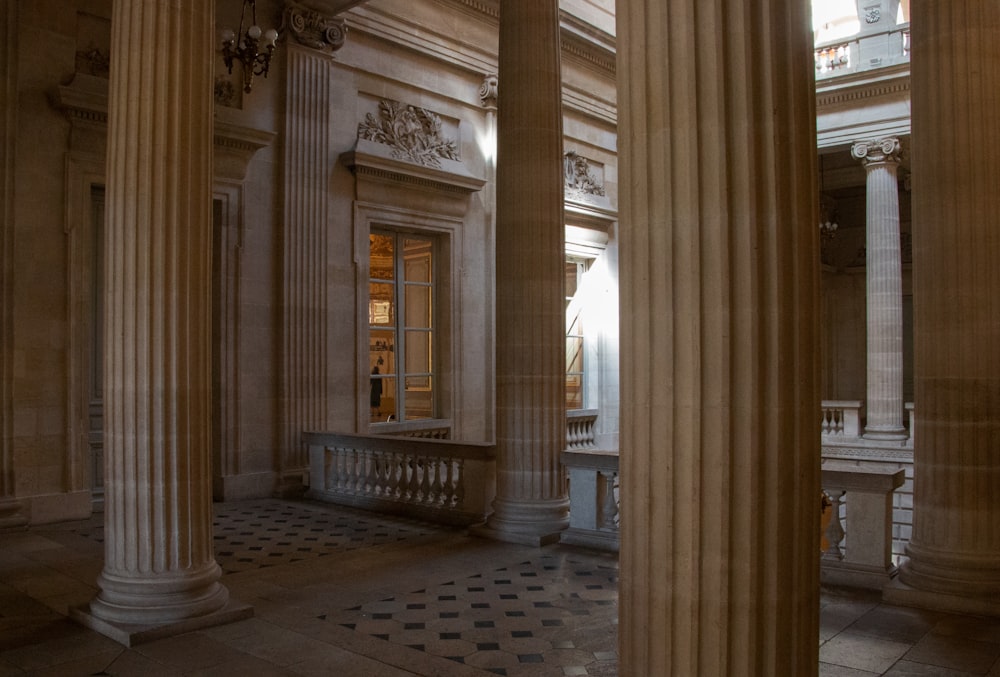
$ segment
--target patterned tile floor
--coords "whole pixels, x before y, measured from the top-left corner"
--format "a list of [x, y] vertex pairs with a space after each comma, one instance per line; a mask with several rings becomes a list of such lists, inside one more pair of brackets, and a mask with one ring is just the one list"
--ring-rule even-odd
[[[617, 557], [559, 545], [536, 548], [494, 542], [451, 529], [316, 503], [270, 500], [215, 505], [215, 546], [225, 585], [234, 599], [253, 606], [254, 618], [126, 648], [65, 618], [67, 607], [86, 603], [96, 595], [95, 581], [104, 561], [102, 515], [84, 521], [0, 532], [0, 675], [115, 675], [145, 677], [260, 675], [335, 675], [339, 677], [556, 677], [617, 674]], [[819, 677], [1000, 677], [1000, 620], [921, 611], [882, 604], [877, 595], [841, 590], [822, 591]]]

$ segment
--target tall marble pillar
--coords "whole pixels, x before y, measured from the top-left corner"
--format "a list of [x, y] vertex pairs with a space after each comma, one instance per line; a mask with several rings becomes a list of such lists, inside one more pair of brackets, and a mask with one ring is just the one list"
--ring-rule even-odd
[[851, 154], [863, 162], [867, 177], [866, 234], [867, 366], [867, 419], [863, 437], [874, 439], [905, 439], [908, 435], [903, 424], [903, 315], [899, 204], [897, 174], [900, 146], [897, 138], [854, 143]]
[[1000, 131], [995, 118], [1000, 105], [1000, 62], [997, 58], [996, 37], [1000, 32], [1000, 4], [975, 0], [944, 0], [912, 3], [912, 186], [916, 432], [915, 436], [913, 530], [899, 584], [885, 592], [887, 598], [911, 604], [958, 611], [1000, 614], [1000, 432], [1000, 194], [995, 183], [1000, 171]]
[[620, 673], [664, 677], [816, 676], [818, 669], [819, 434], [818, 229], [808, 227], [818, 216], [811, 28], [807, 3], [796, 0], [675, 0], [626, 0], [617, 4], [621, 251], [621, 492]]
[[565, 387], [564, 246], [560, 50], [558, 0], [502, 0], [500, 10], [496, 256], [496, 301], [497, 495], [486, 533], [500, 539], [532, 543], [553, 541], [568, 524], [568, 501], [559, 456], [565, 445]]
[[219, 583], [221, 571], [213, 555], [211, 488], [211, 310], [213, 87], [213, 4], [195, 0], [115, 0], [113, 9], [109, 109], [105, 291], [105, 561], [95, 600], [74, 614], [84, 623], [128, 645], [142, 637], [231, 620], [227, 589]]

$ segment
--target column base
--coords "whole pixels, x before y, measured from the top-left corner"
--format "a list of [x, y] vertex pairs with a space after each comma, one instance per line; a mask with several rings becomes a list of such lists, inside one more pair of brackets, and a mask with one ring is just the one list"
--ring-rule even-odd
[[971, 597], [921, 590], [907, 585], [897, 577], [882, 589], [882, 600], [892, 604], [936, 611], [996, 617], [1000, 617], [1000, 609], [993, 598], [987, 597]]
[[24, 507], [21, 502], [11, 499], [2, 499], [0, 502], [0, 528], [7, 528], [25, 526], [28, 522], [27, 516], [24, 512]]
[[880, 591], [897, 576], [899, 570], [893, 565], [882, 567], [824, 559], [821, 560], [820, 575], [820, 581], [824, 584], [845, 586]]
[[903, 441], [909, 439], [909, 434], [905, 427], [880, 427], [870, 428], [866, 427], [861, 436], [865, 439], [891, 441]]
[[562, 533], [569, 525], [568, 509], [569, 499], [513, 501], [498, 499], [494, 503], [494, 513], [490, 515], [485, 524], [471, 528], [469, 532], [475, 535], [501, 541], [536, 546], [541, 546], [558, 542]]
[[109, 621], [96, 616], [91, 612], [90, 605], [69, 608], [69, 617], [80, 624], [112, 639], [127, 647], [132, 647], [148, 642], [178, 635], [193, 631], [253, 618], [253, 607], [229, 598], [225, 606], [218, 610], [205, 615], [159, 625], [128, 624]]

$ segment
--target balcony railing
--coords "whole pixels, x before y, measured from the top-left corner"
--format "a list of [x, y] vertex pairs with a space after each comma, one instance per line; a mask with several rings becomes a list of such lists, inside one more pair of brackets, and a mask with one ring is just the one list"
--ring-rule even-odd
[[829, 501], [824, 507], [828, 519], [821, 556], [821, 581], [829, 583], [880, 590], [897, 572], [892, 560], [893, 492], [904, 484], [904, 469], [872, 467], [859, 463], [824, 460], [822, 467], [822, 484], [825, 498]]
[[861, 431], [860, 427], [862, 402], [857, 400], [823, 400], [822, 405], [822, 414], [821, 433], [826, 438], [859, 438]]
[[589, 449], [563, 452], [561, 461], [568, 471], [570, 504], [570, 526], [560, 537], [560, 542], [617, 552], [619, 548], [619, 515], [620, 497], [619, 474], [619, 456], [617, 451]]
[[886, 31], [852, 38], [818, 44], [814, 49], [814, 60], [817, 78], [821, 79], [843, 74], [869, 70], [906, 62], [910, 60], [910, 29], [907, 23], [897, 25]]
[[570, 450], [590, 449], [596, 447], [595, 427], [598, 416], [598, 409], [578, 409], [566, 411], [566, 448]]
[[464, 525], [482, 522], [489, 512], [495, 491], [495, 448], [493, 444], [467, 443], [415, 437], [321, 433], [304, 433], [303, 438], [309, 449], [310, 485], [306, 495], [310, 498], [392, 514], [400, 514], [443, 524]]

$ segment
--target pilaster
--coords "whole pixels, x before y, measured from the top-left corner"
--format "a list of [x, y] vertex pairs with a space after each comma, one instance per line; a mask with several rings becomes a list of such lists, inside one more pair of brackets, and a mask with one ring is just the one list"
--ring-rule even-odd
[[194, 0], [151, 0], [140, 3], [118, 1], [114, 3], [109, 111], [105, 299], [105, 564], [97, 582], [100, 592], [88, 606], [72, 611], [77, 620], [124, 643], [245, 617], [250, 609], [228, 605], [228, 591], [219, 582], [221, 571], [213, 555], [211, 492], [211, 236], [213, 6]]
[[899, 205], [897, 174], [900, 151], [900, 141], [894, 137], [878, 140], [857, 142], [852, 147], [852, 155], [863, 163], [867, 175], [866, 230], [867, 368], [867, 418], [864, 436], [873, 439], [906, 439], [908, 435], [903, 424], [904, 403], [903, 390], [903, 316]]
[[564, 247], [561, 82], [558, 3], [554, 0], [502, 0], [500, 17], [498, 143], [496, 235], [496, 283], [497, 495], [485, 533], [498, 539], [538, 544], [557, 540], [559, 532], [568, 526], [568, 502], [559, 457], [565, 446], [565, 386]]
[[1000, 104], [1000, 64], [996, 58], [996, 36], [1000, 31], [1000, 5], [972, 0], [913, 3], [913, 146], [912, 155], [914, 313], [916, 433], [915, 437], [913, 531], [898, 585], [886, 590], [885, 597], [895, 602], [968, 613], [1000, 614], [1000, 417], [1000, 268], [1000, 195], [995, 182], [1000, 169], [1000, 134], [994, 114]]
[[332, 98], [331, 53], [343, 45], [346, 29], [343, 20], [330, 18], [293, 2], [287, 2], [281, 34], [288, 36], [285, 58], [286, 70], [283, 199], [283, 338], [282, 361], [283, 430], [279, 493], [294, 493], [301, 490], [308, 464], [307, 451], [300, 438], [303, 431], [325, 430], [329, 408], [329, 368], [327, 274], [329, 255], [330, 202], [329, 179], [336, 160], [330, 141], [334, 105]]
[[621, 353], [621, 493], [620, 674], [664, 677], [816, 675], [818, 670], [818, 568], [820, 503], [818, 361], [818, 228], [804, 227], [818, 219], [812, 46], [808, 4], [795, 0], [724, 0], [720, 2], [639, 0], [618, 3]]

